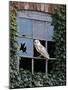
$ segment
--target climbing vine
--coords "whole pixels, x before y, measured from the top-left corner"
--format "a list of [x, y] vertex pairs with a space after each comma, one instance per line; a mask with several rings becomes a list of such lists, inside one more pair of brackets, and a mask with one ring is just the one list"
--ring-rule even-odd
[[[16, 53], [18, 44], [17, 43], [17, 34], [18, 36], [17, 30], [16, 17], [16, 10], [13, 6], [13, 9], [11, 6], [10, 11], [10, 19], [9, 17], [10, 21], [9, 23], [10, 29], [10, 64], [9, 62], [10, 66], [9, 71], [10, 75], [9, 79], [10, 77], [10, 83], [9, 87], [12, 88], [10, 87], [15, 88], [13, 87], [17, 86], [18, 82], [17, 84], [18, 80], [18, 76], [17, 78], [18, 74], [17, 69], [17, 65], [18, 61], [17, 63], [17, 57]], [[15, 86], [15, 84], [16, 84], [16, 85]]]
[[56, 52], [55, 50], [56, 56], [56, 60], [58, 60], [54, 63], [54, 67], [53, 68], [55, 75], [56, 73], [60, 80], [60, 77], [62, 77], [61, 81], [62, 85], [64, 85], [66, 81], [66, 6], [64, 5], [59, 5], [55, 6], [55, 8], [53, 18], [54, 31], [54, 35], [53, 39], [55, 40], [56, 44]]

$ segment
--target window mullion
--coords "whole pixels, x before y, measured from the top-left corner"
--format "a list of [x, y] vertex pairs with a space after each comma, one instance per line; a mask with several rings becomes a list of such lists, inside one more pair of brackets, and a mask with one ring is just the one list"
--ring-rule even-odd
[[[46, 59], [45, 62], [45, 71], [47, 77], [48, 74], [48, 59]], [[46, 51], [47, 49], [47, 40], [45, 44], [46, 44]]]
[[[32, 75], [34, 72], [34, 60], [32, 57]], [[32, 30], [32, 35], [33, 45], [33, 56], [34, 58], [34, 44], [33, 35], [33, 31], [34, 30]], [[33, 20], [32, 21], [32, 28], [33, 29]]]

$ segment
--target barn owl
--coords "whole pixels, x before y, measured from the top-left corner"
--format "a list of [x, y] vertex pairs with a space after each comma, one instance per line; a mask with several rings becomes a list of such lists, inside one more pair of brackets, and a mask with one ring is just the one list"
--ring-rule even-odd
[[39, 40], [35, 40], [34, 43], [35, 47], [37, 51], [38, 52], [43, 56], [45, 57], [43, 58], [49, 59], [49, 55], [45, 47], [41, 44]]

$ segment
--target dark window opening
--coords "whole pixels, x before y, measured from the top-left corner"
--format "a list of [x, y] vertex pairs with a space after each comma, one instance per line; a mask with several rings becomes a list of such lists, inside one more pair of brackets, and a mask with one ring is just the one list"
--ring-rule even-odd
[[48, 61], [48, 73], [50, 73], [53, 68], [54, 61], [50, 61], [52, 60]]
[[33, 59], [25, 58], [21, 57], [20, 61], [19, 68], [23, 68], [25, 70], [29, 70], [31, 73], [31, 60]]
[[55, 42], [49, 41], [47, 42], [48, 46], [47, 44], [48, 51], [50, 58], [55, 58], [55, 50], [56, 46], [55, 48]]
[[40, 72], [45, 73], [45, 60], [41, 59], [34, 59], [34, 72]]
[[[37, 51], [34, 45], [34, 57], [37, 57], [41, 55], [37, 52]], [[45, 48], [45, 41], [40, 40], [40, 42]]]

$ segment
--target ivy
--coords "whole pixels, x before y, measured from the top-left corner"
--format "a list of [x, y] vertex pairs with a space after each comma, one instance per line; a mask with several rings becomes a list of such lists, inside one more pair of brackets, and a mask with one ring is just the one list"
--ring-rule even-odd
[[[59, 86], [61, 82], [61, 85], [65, 85], [66, 81], [65, 83], [66, 77], [66, 6], [64, 5], [60, 5], [56, 7], [55, 12], [53, 16], [53, 20], [54, 30], [54, 35], [53, 39], [55, 40], [56, 44], [56, 53], [55, 51], [56, 55], [56, 58], [57, 60], [54, 64], [53, 70], [55, 71], [51, 71], [56, 74], [59, 73], [58, 79], [59, 77], [58, 82], [59, 80]], [[63, 77], [65, 78], [60, 78]], [[62, 77], [61, 75], [62, 73]]]
[[10, 26], [9, 24], [10, 28], [10, 69], [9, 67], [10, 78], [9, 76], [10, 80], [9, 85], [10, 83], [9, 87], [12, 88], [16, 87], [14, 88], [18, 87], [19, 83], [18, 84], [19, 80], [19, 76], [18, 78], [19, 73], [17, 69], [17, 65], [18, 61], [17, 63], [17, 57], [16, 53], [18, 45], [17, 40], [17, 34], [18, 34], [17, 30], [16, 17], [16, 12], [15, 12], [12, 10], [10, 10]]

